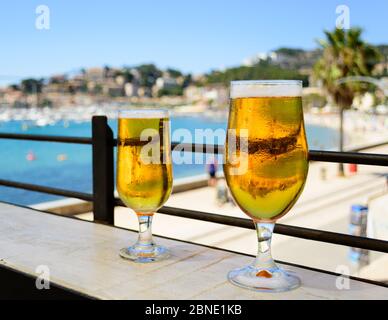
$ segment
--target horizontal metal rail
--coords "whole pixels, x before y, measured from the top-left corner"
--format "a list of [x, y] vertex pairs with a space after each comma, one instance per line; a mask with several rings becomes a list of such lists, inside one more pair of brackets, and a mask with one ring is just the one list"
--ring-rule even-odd
[[31, 141], [54, 142], [63, 143], [86, 144], [92, 144], [92, 138], [88, 137], [75, 137], [44, 135], [38, 135], [22, 134], [4, 133], [0, 133], [0, 139], [4, 139], [23, 140]]
[[388, 155], [380, 154], [361, 153], [353, 152], [344, 152], [322, 151], [313, 151], [313, 150], [309, 152], [309, 160], [312, 161], [324, 162], [339, 163], [348, 163], [364, 165], [384, 166], [388, 166]]
[[75, 198], [87, 201], [93, 201], [93, 195], [86, 193], [67, 190], [50, 187], [43, 186], [32, 184], [12, 181], [0, 179], [0, 185], [3, 186], [10, 187], [27, 190], [37, 192], [67, 197], [71, 198]]

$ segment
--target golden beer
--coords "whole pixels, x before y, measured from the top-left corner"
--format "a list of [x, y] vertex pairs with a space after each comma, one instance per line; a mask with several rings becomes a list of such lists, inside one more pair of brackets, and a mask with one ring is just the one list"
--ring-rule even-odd
[[171, 192], [172, 186], [172, 173], [171, 154], [169, 132], [169, 122], [168, 118], [119, 118], [118, 135], [117, 176], [117, 190], [124, 204], [139, 214], [152, 214], [166, 202]]
[[252, 290], [266, 292], [279, 292], [295, 289], [302, 283], [298, 277], [279, 268], [271, 256], [271, 241], [275, 222], [289, 211], [295, 203], [302, 192], [308, 174], [308, 149], [306, 139], [301, 96], [302, 92], [302, 83], [298, 81], [278, 80], [280, 81], [232, 81], [231, 86], [231, 99], [224, 167], [224, 173], [229, 187], [236, 202], [245, 213], [252, 218], [256, 226], [258, 243], [258, 253], [255, 260], [250, 265], [230, 271], [228, 275], [229, 281], [238, 286]]
[[121, 257], [139, 263], [149, 263], [169, 258], [169, 250], [162, 246], [155, 244], [152, 237], [152, 222], [154, 213], [167, 201], [172, 189], [172, 173], [169, 119], [169, 113], [165, 110], [140, 110], [124, 110], [119, 112], [118, 131], [117, 166], [117, 173], [116, 182], [119, 195], [124, 204], [136, 212], [139, 222], [139, 235], [136, 243], [128, 247], [122, 248], [119, 253]]
[[[236, 133], [236, 157], [247, 160], [245, 174], [230, 174], [230, 167], [241, 165], [240, 163], [234, 165], [229, 163], [229, 146], [227, 143], [225, 171], [227, 182], [235, 200], [242, 210], [254, 220], [259, 221], [275, 221], [288, 212], [300, 195], [305, 182], [308, 170], [308, 150], [306, 141], [301, 97], [252, 97], [231, 99], [229, 123], [230, 134]], [[241, 129], [247, 129], [248, 137], [240, 137]], [[244, 143], [246, 150], [241, 150]]]

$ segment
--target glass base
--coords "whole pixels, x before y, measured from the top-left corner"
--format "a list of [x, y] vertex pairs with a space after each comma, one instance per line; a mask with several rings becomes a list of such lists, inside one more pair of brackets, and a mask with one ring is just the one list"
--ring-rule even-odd
[[228, 280], [233, 284], [237, 286], [255, 291], [262, 292], [282, 292], [292, 290], [298, 288], [301, 284], [300, 279], [296, 276], [277, 267], [267, 269], [263, 268], [256, 268], [250, 265], [246, 267], [239, 269], [234, 270], [228, 273]]
[[155, 244], [149, 245], [143, 245], [135, 244], [133, 246], [121, 249], [119, 253], [120, 256], [125, 259], [131, 260], [138, 263], [148, 263], [160, 261], [169, 258], [170, 254], [169, 250], [162, 246], [156, 245]]

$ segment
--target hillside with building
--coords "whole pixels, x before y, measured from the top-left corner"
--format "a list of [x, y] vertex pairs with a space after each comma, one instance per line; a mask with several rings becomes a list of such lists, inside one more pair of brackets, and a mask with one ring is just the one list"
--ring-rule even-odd
[[[220, 108], [226, 106], [228, 102], [228, 86], [230, 81], [235, 80], [258, 79], [298, 79], [304, 82], [307, 105], [311, 107], [323, 107], [327, 102], [318, 82], [313, 76], [313, 66], [322, 54], [322, 49], [307, 50], [291, 48], [280, 48], [271, 52], [259, 53], [242, 61], [241, 65], [221, 70], [213, 70], [205, 74], [194, 75], [170, 68], [163, 70], [152, 64], [146, 64], [130, 67], [113, 67], [107, 66], [82, 69], [76, 72], [53, 75], [47, 78], [37, 79], [25, 79], [20, 82], [0, 89], [0, 106], [17, 108], [24, 107], [59, 107], [86, 106], [113, 102], [149, 104], [159, 103], [165, 105], [198, 105], [204, 107]], [[379, 45], [378, 49], [384, 58], [376, 67], [374, 73], [377, 78], [388, 77], [388, 45]]]

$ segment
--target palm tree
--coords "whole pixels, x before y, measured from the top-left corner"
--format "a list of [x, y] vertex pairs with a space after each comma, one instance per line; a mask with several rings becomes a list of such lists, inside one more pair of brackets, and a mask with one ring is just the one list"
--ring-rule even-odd
[[[364, 92], [369, 88], [364, 86], [359, 83], [350, 82], [342, 84], [338, 84], [337, 80], [352, 76], [370, 76], [376, 64], [381, 60], [381, 56], [377, 49], [365, 42], [361, 38], [362, 30], [359, 28], [353, 28], [348, 30], [336, 29], [333, 32], [325, 31], [326, 40], [320, 40], [319, 42], [323, 50], [322, 56], [316, 63], [314, 67], [314, 74], [315, 78], [321, 81], [323, 87], [332, 98], [334, 102], [340, 109], [340, 134], [339, 149], [343, 152], [344, 143], [343, 124], [344, 110], [351, 107], [356, 94]], [[343, 164], [339, 164], [339, 175], [343, 177], [344, 173]]]

